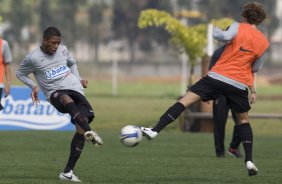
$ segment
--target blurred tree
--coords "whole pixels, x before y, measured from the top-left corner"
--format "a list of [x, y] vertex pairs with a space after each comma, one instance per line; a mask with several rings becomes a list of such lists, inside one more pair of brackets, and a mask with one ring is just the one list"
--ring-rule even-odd
[[153, 29], [144, 31], [140, 33], [140, 31], [137, 26], [137, 21], [140, 13], [142, 9], [152, 8], [161, 9], [165, 9], [165, 10], [169, 9], [169, 5], [168, 1], [162, 0], [157, 1], [145, 0], [142, 1], [138, 0], [124, 1], [126, 0], [115, 0], [113, 10], [113, 21], [112, 28], [116, 38], [120, 39], [123, 38], [127, 39], [130, 51], [130, 61], [134, 63], [136, 59], [135, 56], [136, 44], [137, 40], [142, 43], [141, 48], [150, 50], [150, 47], [146, 47], [145, 45], [151, 43], [145, 41], [149, 40], [144, 39], [146, 33], [149, 33], [155, 36], [150, 38], [160, 42], [163, 42], [164, 35], [167, 39], [167, 34], [164, 32], [156, 34], [156, 31]]
[[[194, 72], [194, 68], [196, 59], [201, 57], [205, 55], [204, 48], [206, 47], [207, 35], [207, 24], [200, 24], [193, 26], [188, 27], [184, 25], [178, 20], [172, 17], [171, 15], [164, 11], [160, 11], [153, 9], [149, 9], [141, 12], [138, 22], [138, 26], [141, 28], [145, 28], [153, 26], [158, 27], [163, 27], [171, 36], [170, 41], [178, 48], [181, 53], [183, 52], [188, 55], [190, 64], [190, 68], [189, 85], [193, 84], [192, 83], [192, 79]], [[230, 19], [213, 20], [213, 23], [220, 27], [225, 27], [233, 21]]]
[[69, 0], [58, 0], [57, 5], [56, 13], [52, 15], [56, 18], [55, 21], [56, 26], [60, 29], [63, 35], [64, 39], [64, 41], [68, 47], [73, 48], [74, 48], [76, 40], [79, 35], [79, 28], [76, 27], [76, 21], [75, 17], [78, 9], [78, 5], [79, 3], [83, 3], [85, 1]]
[[40, 21], [39, 26], [42, 33], [47, 27], [53, 26], [58, 28], [61, 32], [64, 39], [63, 40], [64, 44], [68, 45], [69, 48], [73, 48], [77, 39], [77, 34], [76, 21], [75, 17], [78, 9], [78, 4], [81, 4], [85, 2], [84, 0], [79, 1], [79, 2], [75, 0], [54, 0], [50, 1], [42, 0], [40, 2], [39, 9]]
[[93, 3], [88, 6], [89, 20], [90, 25], [89, 28], [89, 37], [88, 42], [89, 44], [94, 46], [94, 51], [95, 49], [94, 55], [94, 62], [98, 63], [99, 53], [99, 46], [101, 34], [102, 34], [100, 30], [101, 30], [101, 25], [103, 22], [103, 13], [105, 9], [107, 9], [106, 3], [105, 5], [103, 2], [104, 1], [98, 1], [100, 2]]
[[15, 60], [22, 57], [28, 50], [28, 46], [30, 38], [29, 29], [32, 24], [33, 19], [32, 18], [32, 7], [29, 1], [13, 0], [11, 0], [8, 8], [7, 16], [5, 21], [6, 21], [10, 23], [10, 27], [5, 33], [5, 35], [11, 46], [12, 50], [16, 50], [16, 52], [13, 52], [13, 56]]
[[26, 26], [30, 25], [31, 23], [31, 12], [25, 1], [17, 0], [12, 0], [11, 3], [11, 7], [13, 7], [12, 11], [9, 12], [9, 19], [11, 23], [11, 26], [10, 31], [12, 35], [13, 33], [14, 41], [21, 43], [23, 42], [22, 35], [22, 29]]
[[[201, 0], [199, 4], [200, 9], [207, 14], [208, 20], [221, 18], [222, 17], [230, 17], [236, 20], [236, 21], [240, 21], [241, 17], [241, 12], [244, 4], [251, 1], [247, 0], [236, 1], [230, 0]], [[256, 0], [256, 2], [258, 2], [262, 3], [266, 11], [267, 15], [267, 19], [262, 24], [262, 29], [266, 30], [267, 35], [272, 35], [276, 29], [278, 25], [278, 21], [279, 21], [274, 11], [276, 7], [277, 0]], [[213, 10], [214, 11], [209, 11], [209, 10]]]
[[50, 1], [41, 0], [40, 4], [38, 9], [39, 13], [40, 22], [39, 23], [40, 32], [43, 33], [44, 30], [50, 26], [54, 24], [54, 19], [52, 12], [50, 8]]

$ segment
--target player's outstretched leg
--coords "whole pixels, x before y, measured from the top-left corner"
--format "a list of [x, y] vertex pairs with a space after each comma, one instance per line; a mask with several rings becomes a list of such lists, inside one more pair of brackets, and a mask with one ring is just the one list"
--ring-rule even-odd
[[185, 109], [185, 107], [182, 103], [178, 102], [177, 102], [172, 106], [161, 116], [159, 121], [154, 128], [151, 128], [141, 127], [142, 132], [145, 137], [150, 140], [156, 137], [160, 131], [164, 128], [170, 123], [177, 119], [180, 115]]

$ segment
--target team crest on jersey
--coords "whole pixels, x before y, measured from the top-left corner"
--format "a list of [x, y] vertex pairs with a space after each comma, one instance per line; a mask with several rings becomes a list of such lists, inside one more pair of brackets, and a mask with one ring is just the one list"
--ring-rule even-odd
[[45, 77], [50, 80], [50, 79], [54, 79], [59, 78], [66, 75], [69, 71], [70, 73], [70, 70], [67, 65], [62, 65], [56, 68], [53, 68], [44, 72], [45, 73]]
[[66, 50], [62, 50], [62, 55], [64, 56], [68, 55], [66, 53]]

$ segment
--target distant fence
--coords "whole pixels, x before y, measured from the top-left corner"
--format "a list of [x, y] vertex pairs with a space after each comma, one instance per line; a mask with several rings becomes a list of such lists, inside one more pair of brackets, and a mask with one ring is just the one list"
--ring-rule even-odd
[[[213, 132], [213, 128], [214, 124], [213, 120], [213, 116], [212, 112], [193, 112], [192, 110], [188, 109], [184, 111], [180, 117], [179, 122], [179, 126], [181, 130], [182, 131], [201, 132]], [[282, 120], [282, 114], [256, 114], [250, 113], [249, 116], [250, 119], [275, 119]], [[229, 118], [231, 118], [232, 117], [230, 113], [228, 117]]]
[[[186, 117], [189, 119], [190, 118], [191, 118], [198, 119], [196, 118], [203, 119], [209, 119], [213, 118], [213, 117], [212, 113], [208, 112], [192, 112], [188, 110], [187, 113]], [[254, 119], [282, 119], [282, 114], [249, 114], [249, 118]], [[229, 114], [229, 119], [231, 116], [231, 114]]]

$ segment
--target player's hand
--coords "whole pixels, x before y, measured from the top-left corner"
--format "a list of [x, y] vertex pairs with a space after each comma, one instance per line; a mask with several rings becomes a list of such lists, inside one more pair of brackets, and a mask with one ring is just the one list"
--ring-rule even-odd
[[4, 88], [5, 95], [4, 96], [5, 98], [10, 95], [10, 87], [9, 86], [5, 86], [5, 90]]
[[254, 104], [256, 101], [256, 97], [257, 99], [256, 94], [257, 93], [251, 93], [250, 98], [250, 104]]
[[41, 102], [39, 100], [38, 98], [38, 95], [39, 89], [36, 85], [35, 87], [33, 87], [31, 95], [32, 100], [33, 104], [34, 105], [36, 105]]
[[88, 80], [82, 80], [80, 81], [83, 87], [86, 88], [87, 88], [88, 84]]

